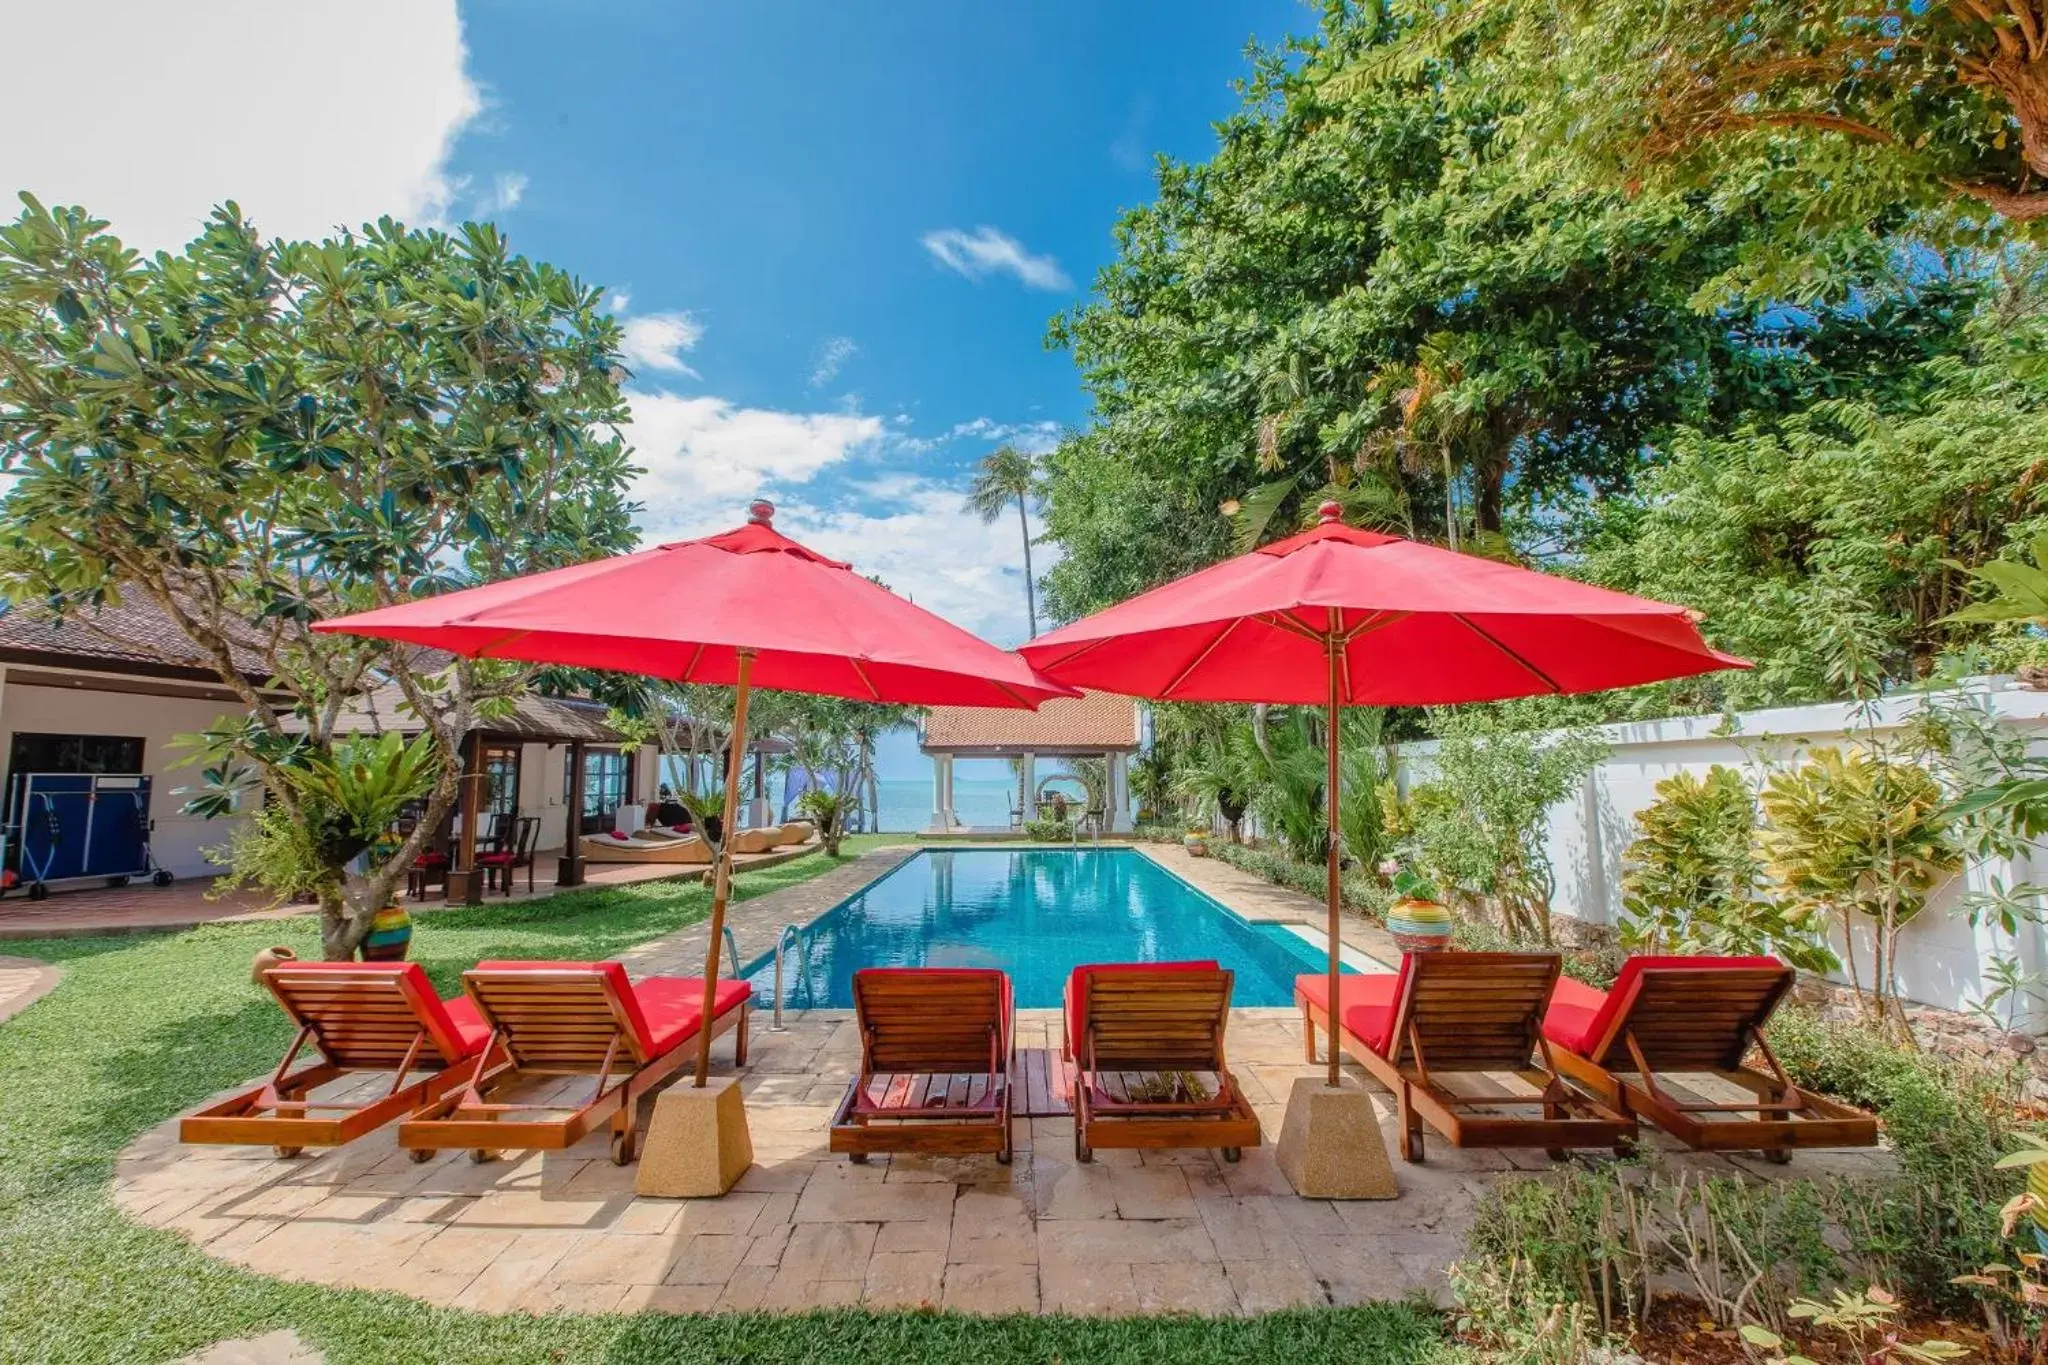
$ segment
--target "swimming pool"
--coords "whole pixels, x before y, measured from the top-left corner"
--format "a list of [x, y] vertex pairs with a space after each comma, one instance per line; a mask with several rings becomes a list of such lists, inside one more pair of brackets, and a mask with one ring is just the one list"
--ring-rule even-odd
[[[1324, 969], [1325, 960], [1310, 944], [1281, 925], [1246, 922], [1179, 878], [1129, 849], [1043, 850], [924, 850], [821, 916], [803, 931], [803, 947], [785, 957], [785, 1001], [792, 1008], [850, 1008], [852, 973], [867, 966], [990, 966], [1010, 972], [1019, 1008], [1058, 1007], [1069, 971], [1080, 963], [1214, 959], [1235, 974], [1233, 1000], [1239, 1006], [1289, 1006], [1295, 976]], [[772, 1003], [772, 954], [746, 969], [761, 1004]]]

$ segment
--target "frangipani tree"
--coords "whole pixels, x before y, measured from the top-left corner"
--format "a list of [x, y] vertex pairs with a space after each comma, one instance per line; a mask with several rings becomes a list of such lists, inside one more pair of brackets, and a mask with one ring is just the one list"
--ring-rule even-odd
[[[95, 606], [138, 593], [154, 604], [247, 707], [248, 719], [208, 736], [210, 802], [249, 778], [300, 828], [335, 818], [304, 773], [335, 769], [336, 734], [350, 698], [375, 681], [395, 681], [423, 722], [433, 761], [425, 818], [403, 844], [358, 874], [333, 858], [293, 870], [319, 897], [325, 955], [346, 958], [457, 794], [462, 736], [522, 687], [530, 669], [437, 657], [383, 642], [309, 632], [312, 620], [624, 549], [632, 540], [617, 325], [599, 310], [600, 293], [556, 269], [513, 255], [493, 226], [415, 232], [387, 219], [318, 244], [268, 241], [229, 203], [184, 251], [141, 258], [81, 208], [48, 209], [26, 194], [22, 216], [0, 232], [0, 465], [16, 478], [1, 504], [0, 591], [92, 625]], [[261, 839], [237, 844], [245, 857], [276, 851]], [[250, 659], [270, 674], [267, 688], [249, 681]]]

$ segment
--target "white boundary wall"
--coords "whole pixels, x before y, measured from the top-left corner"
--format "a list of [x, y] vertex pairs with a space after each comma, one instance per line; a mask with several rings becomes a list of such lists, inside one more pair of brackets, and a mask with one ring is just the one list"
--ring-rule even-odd
[[[1804, 749], [1849, 745], [1855, 707], [1834, 703], [1745, 712], [1730, 719], [1716, 714], [1599, 727], [1610, 752], [1574, 796], [1550, 808], [1545, 839], [1555, 882], [1553, 912], [1596, 925], [1615, 925], [1620, 917], [1622, 857], [1636, 835], [1635, 814], [1655, 801], [1655, 784], [1680, 772], [1703, 774], [1715, 764], [1743, 771], [1755, 787], [1769, 770], [1793, 763]], [[2048, 850], [2035, 849], [2031, 857], [1974, 862], [1938, 890], [1901, 936], [1898, 975], [1902, 991], [1911, 1001], [1951, 1009], [1965, 1009], [1991, 989], [1984, 970], [1991, 957], [2015, 955], [2032, 972], [2048, 970], [2048, 937], [2041, 926], [2021, 924], [2018, 943], [1992, 927], [1974, 929], [1954, 907], [1963, 890], [1988, 890], [1992, 884], [2048, 883]], [[2002, 722], [2016, 727], [2036, 742], [2048, 745], [2048, 693], [2018, 690], [2010, 679], [1998, 678], [1971, 684], [1970, 695], [1989, 702]], [[1399, 762], [1402, 788], [1429, 777], [1435, 743], [1403, 745]], [[1879, 731], [1893, 730], [1921, 707], [1920, 697], [1887, 698], [1877, 710]], [[2048, 1008], [2040, 1006], [2020, 1020], [2034, 1029], [2048, 1028]], [[1859, 936], [1856, 958], [1868, 974], [1869, 941]]]

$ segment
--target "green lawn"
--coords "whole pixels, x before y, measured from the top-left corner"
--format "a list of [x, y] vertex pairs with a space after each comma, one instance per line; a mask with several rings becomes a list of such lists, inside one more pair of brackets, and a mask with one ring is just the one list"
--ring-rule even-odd
[[[208, 927], [178, 934], [47, 940], [20, 947], [65, 969], [57, 990], [0, 1029], [0, 1362], [136, 1362], [167, 1361], [216, 1341], [290, 1326], [337, 1365], [365, 1362], [857, 1362], [1143, 1362], [1345, 1361], [1347, 1365], [1445, 1360], [1436, 1320], [1399, 1305], [1216, 1322], [1187, 1319], [1107, 1321], [1022, 1317], [987, 1321], [940, 1314], [838, 1311], [808, 1315], [494, 1317], [433, 1308], [400, 1296], [278, 1283], [208, 1259], [175, 1235], [135, 1226], [117, 1213], [107, 1195], [113, 1157], [138, 1133], [216, 1091], [268, 1069], [289, 1038], [283, 1014], [246, 979], [250, 955], [269, 942], [318, 953], [312, 919]], [[693, 921], [709, 912], [703, 887], [656, 883], [583, 891], [543, 901], [437, 912], [419, 919], [413, 954], [446, 990], [464, 966], [484, 956], [599, 958]], [[755, 896], [827, 871], [835, 862], [816, 855], [738, 878], [736, 895]], [[849, 841], [849, 855], [883, 840]]]

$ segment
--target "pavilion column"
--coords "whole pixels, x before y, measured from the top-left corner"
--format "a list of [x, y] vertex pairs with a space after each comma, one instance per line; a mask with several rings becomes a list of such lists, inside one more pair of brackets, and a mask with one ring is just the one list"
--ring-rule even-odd
[[1108, 798], [1110, 809], [1107, 813], [1109, 831], [1119, 833], [1128, 832], [1133, 828], [1129, 811], [1128, 774], [1128, 753], [1114, 752], [1107, 755], [1108, 787]]
[[1028, 822], [1037, 818], [1035, 803], [1036, 789], [1035, 752], [1025, 749], [1020, 756], [1020, 797], [1019, 808], [1023, 821]]
[[483, 879], [476, 866], [478, 828], [480, 823], [482, 786], [485, 780], [482, 757], [483, 737], [482, 732], [473, 730], [466, 738], [463, 748], [464, 766], [459, 795], [461, 827], [452, 868], [448, 879], [446, 893], [448, 901], [470, 904], [482, 904]]
[[585, 877], [580, 825], [585, 795], [585, 753], [583, 741], [571, 741], [568, 749], [569, 779], [568, 809], [566, 813], [564, 850], [558, 862], [557, 885], [564, 887], [582, 885]]
[[953, 803], [953, 754], [938, 754], [933, 756], [933, 782], [934, 806], [931, 823], [934, 830], [943, 831], [950, 830], [955, 822]]

